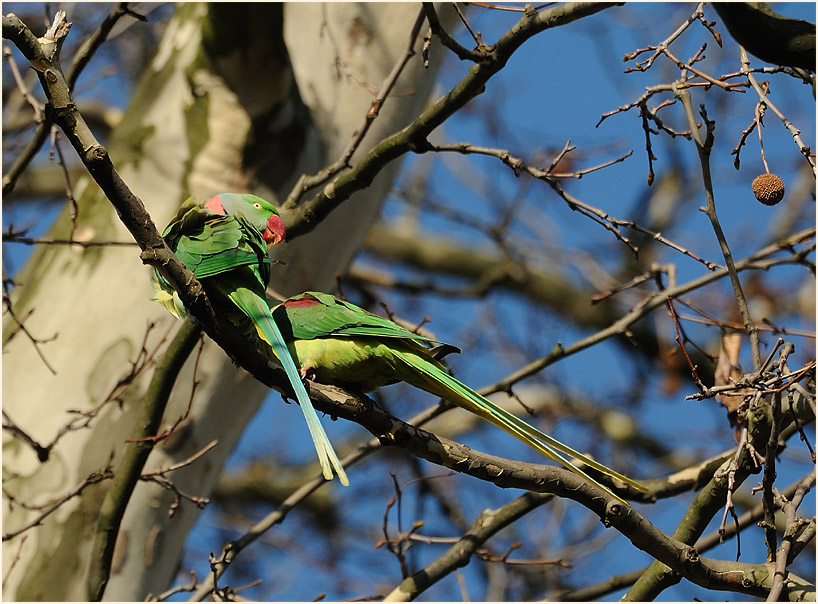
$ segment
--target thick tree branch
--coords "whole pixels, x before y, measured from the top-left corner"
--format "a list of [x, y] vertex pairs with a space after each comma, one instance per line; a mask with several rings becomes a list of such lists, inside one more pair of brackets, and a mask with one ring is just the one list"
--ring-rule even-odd
[[[622, 575], [614, 576], [603, 582], [571, 591], [558, 594], [554, 599], [565, 601], [589, 601], [598, 599], [622, 588], [632, 585], [647, 571], [649, 567], [644, 567]], [[734, 536], [739, 531], [755, 525], [764, 515], [764, 505], [760, 503], [740, 516], [737, 525], [729, 524], [723, 532], [717, 529], [696, 541], [694, 548], [701, 553], [705, 552]], [[800, 485], [800, 481], [789, 486], [782, 492], [783, 496], [789, 498], [793, 496]]]
[[765, 3], [743, 2], [716, 3], [712, 5], [736, 41], [762, 60], [771, 63], [803, 68], [815, 71], [816, 28], [814, 24], [803, 20], [788, 18], [775, 12]]

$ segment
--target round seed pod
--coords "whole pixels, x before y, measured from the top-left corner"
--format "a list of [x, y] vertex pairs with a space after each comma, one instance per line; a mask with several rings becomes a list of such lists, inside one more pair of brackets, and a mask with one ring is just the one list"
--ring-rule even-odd
[[765, 205], [772, 206], [777, 204], [783, 199], [785, 192], [785, 185], [781, 178], [774, 174], [765, 173], [758, 176], [752, 181], [752, 190], [757, 200]]

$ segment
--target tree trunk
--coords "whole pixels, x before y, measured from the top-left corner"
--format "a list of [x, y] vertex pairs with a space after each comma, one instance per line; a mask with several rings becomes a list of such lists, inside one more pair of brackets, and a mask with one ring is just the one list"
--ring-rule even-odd
[[[377, 90], [406, 48], [420, 5], [400, 4], [180, 4], [108, 148], [125, 181], [145, 203], [158, 226], [163, 226], [188, 194], [200, 199], [223, 191], [250, 190], [270, 199], [285, 197], [300, 173], [312, 173], [339, 157], [369, 109], [374, 95], [345, 71], [356, 74]], [[57, 338], [36, 347], [8, 319], [4, 324], [3, 404], [10, 420], [44, 447], [73, 419], [76, 427], [63, 433], [43, 463], [31, 447], [4, 431], [4, 489], [19, 503], [41, 505], [66, 494], [104, 467], [116, 471], [151, 374], [152, 362], [181, 325], [150, 299], [149, 269], [141, 264], [137, 248], [40, 246], [16, 279], [12, 304], [19, 318], [30, 312], [24, 326], [36, 338]], [[188, 458], [216, 439], [219, 444], [196, 462], [171, 474], [174, 486], [187, 495], [207, 497], [229, 452], [269, 391], [233, 365], [218, 347], [207, 341], [198, 362], [196, 391], [189, 417], [151, 454], [145, 470], [164, 468]], [[4, 543], [3, 574], [20, 554], [4, 585], [7, 600], [84, 600], [97, 514], [110, 480], [92, 483], [33, 528]], [[105, 599], [132, 600], [166, 589], [176, 573], [187, 535], [199, 510], [187, 500], [169, 517], [174, 494], [152, 482], [138, 483], [122, 523]], [[288, 295], [308, 288], [333, 289], [335, 275], [344, 270], [375, 219], [398, 166], [392, 165], [365, 191], [356, 195], [312, 232], [273, 251], [288, 264], [275, 266], [272, 287]], [[363, 144], [363, 150], [408, 123], [425, 101], [434, 74], [422, 68], [419, 39], [414, 46], [418, 52], [397, 83], [396, 91], [415, 90], [412, 95], [388, 99]], [[96, 186], [87, 180], [75, 187], [80, 209], [75, 239], [128, 241], [129, 236]], [[193, 381], [192, 357], [181, 373], [164, 418], [167, 426], [186, 413]], [[4, 509], [4, 533], [24, 527], [42, 512], [14, 503]], [[309, 434], [295, 405], [276, 409], [282, 431], [291, 420], [293, 433]], [[66, 210], [51, 231], [54, 237], [67, 237], [71, 221]], [[55, 373], [39, 358], [38, 347]], [[142, 369], [135, 378], [128, 378], [134, 368]]]

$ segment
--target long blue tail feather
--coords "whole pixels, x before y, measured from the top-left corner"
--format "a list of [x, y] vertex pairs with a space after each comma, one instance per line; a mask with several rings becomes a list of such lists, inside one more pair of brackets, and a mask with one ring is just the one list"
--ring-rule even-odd
[[318, 455], [324, 477], [330, 481], [333, 477], [333, 468], [343, 486], [349, 486], [349, 481], [343, 467], [324, 430], [303, 384], [300, 373], [293, 360], [283, 337], [273, 319], [268, 305], [251, 290], [240, 287], [229, 293], [231, 299], [253, 322], [259, 334], [272, 348], [285, 371], [295, 392], [297, 400], [304, 416]]

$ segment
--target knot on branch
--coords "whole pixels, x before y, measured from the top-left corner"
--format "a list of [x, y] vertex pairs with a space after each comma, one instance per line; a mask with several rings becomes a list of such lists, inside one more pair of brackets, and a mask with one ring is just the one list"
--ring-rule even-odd
[[612, 500], [607, 503], [603, 523], [607, 527], [612, 526], [614, 520], [622, 516], [625, 511], [625, 507], [619, 502], [615, 500]]
[[684, 548], [681, 553], [681, 559], [684, 564], [688, 566], [698, 564], [700, 560], [700, 556], [698, 551], [694, 548], [689, 546]]
[[90, 169], [96, 164], [97, 165], [108, 162], [109, 160], [108, 153], [106, 149], [100, 145], [94, 145], [86, 150], [84, 154], [84, 161]]
[[143, 250], [140, 254], [140, 259], [143, 264], [154, 266], [160, 266], [162, 263], [162, 259], [159, 254], [160, 246], [154, 247], [149, 247]]
[[411, 137], [408, 142], [409, 149], [416, 154], [422, 154], [434, 150], [434, 146], [428, 141], [424, 133], [420, 133], [420, 135]]

